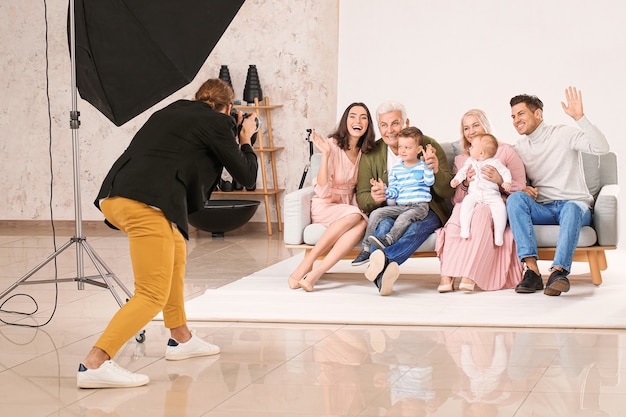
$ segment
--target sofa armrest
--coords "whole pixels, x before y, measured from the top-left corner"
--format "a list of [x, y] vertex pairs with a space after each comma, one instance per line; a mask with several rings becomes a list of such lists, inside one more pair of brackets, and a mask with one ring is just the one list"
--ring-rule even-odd
[[618, 242], [618, 221], [619, 217], [618, 212], [618, 198], [619, 186], [616, 184], [610, 184], [602, 187], [595, 202], [594, 209], [593, 221], [597, 236], [599, 245], [604, 246], [616, 246]]
[[303, 244], [303, 234], [304, 230], [311, 222], [311, 200], [314, 195], [314, 189], [311, 185], [286, 194], [284, 201], [284, 230], [283, 235], [285, 244]]

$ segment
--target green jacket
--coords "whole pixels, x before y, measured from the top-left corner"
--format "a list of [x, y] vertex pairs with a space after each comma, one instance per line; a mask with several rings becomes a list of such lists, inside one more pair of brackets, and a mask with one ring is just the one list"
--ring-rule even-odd
[[[373, 200], [370, 193], [371, 188], [370, 179], [376, 179], [380, 178], [386, 184], [388, 183], [387, 160], [388, 145], [380, 138], [376, 143], [376, 147], [366, 154], [362, 154], [359, 165], [357, 188], [357, 202], [360, 209], [367, 214], [379, 207]], [[443, 225], [448, 220], [451, 210], [450, 200], [454, 194], [454, 189], [450, 186], [450, 182], [453, 177], [450, 171], [446, 155], [444, 151], [435, 139], [424, 135], [424, 147], [430, 143], [435, 149], [439, 162], [439, 169], [435, 177], [435, 182], [431, 189], [432, 199], [429, 205], [431, 210], [437, 214]]]

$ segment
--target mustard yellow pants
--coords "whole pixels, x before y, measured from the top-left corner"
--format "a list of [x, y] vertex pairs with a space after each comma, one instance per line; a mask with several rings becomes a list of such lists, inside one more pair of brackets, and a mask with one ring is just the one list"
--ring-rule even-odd
[[129, 236], [130, 254], [134, 276], [134, 294], [127, 303], [123, 305], [113, 317], [95, 345], [104, 351], [112, 358], [124, 344], [154, 318], [159, 312], [163, 311], [164, 323], [167, 328], [176, 328], [186, 324], [186, 317], [184, 307], [184, 280], [186, 260], [186, 242], [178, 229], [166, 218], [162, 212], [143, 203], [121, 197], [112, 197], [101, 201], [100, 207], [104, 215], [109, 222]]

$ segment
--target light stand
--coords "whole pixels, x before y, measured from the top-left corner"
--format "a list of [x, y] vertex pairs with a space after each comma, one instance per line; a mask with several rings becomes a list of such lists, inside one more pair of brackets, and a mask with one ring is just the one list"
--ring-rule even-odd
[[298, 189], [302, 189], [308, 172], [310, 168], [311, 164], [311, 159], [313, 155], [314, 152], [313, 143], [311, 139], [312, 129], [308, 129], [306, 130], [308, 134], [306, 138], [305, 139], [309, 144], [309, 159], [306, 165], [305, 166]]
[[[121, 299], [111, 281], [115, 282], [124, 292], [129, 299], [132, 294], [105, 263], [102, 259], [87, 242], [82, 230], [81, 196], [80, 192], [79, 141], [78, 131], [80, 124], [77, 106], [76, 68], [75, 51], [75, 31], [74, 0], [70, 0], [69, 14], [70, 18], [71, 89], [72, 107], [70, 113], [70, 126], [72, 133], [73, 165], [75, 222], [75, 235], [67, 242], [0, 294], [0, 300], [20, 285], [66, 282], [77, 282], [78, 290], [83, 290], [85, 283], [94, 285], [109, 289], [120, 307], [124, 304], [125, 300]], [[77, 276], [73, 278], [54, 279], [27, 281], [29, 278], [73, 244], [76, 244], [76, 262]], [[89, 256], [99, 275], [84, 276], [83, 250]], [[137, 337], [137, 341], [143, 341], [143, 331]], [[101, 278], [102, 282], [96, 280]]]

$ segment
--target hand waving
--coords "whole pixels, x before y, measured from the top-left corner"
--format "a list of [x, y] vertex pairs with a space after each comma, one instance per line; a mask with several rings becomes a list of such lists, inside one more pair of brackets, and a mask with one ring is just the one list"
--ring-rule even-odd
[[569, 86], [565, 91], [567, 103], [561, 102], [562, 107], [566, 114], [573, 118], [576, 121], [583, 117], [582, 92], [577, 90], [575, 87]]
[[436, 150], [431, 144], [427, 144], [425, 149], [423, 153], [422, 159], [428, 168], [432, 168], [434, 173], [438, 173], [439, 165], [439, 161], [436, 154]]
[[312, 140], [316, 148], [320, 150], [320, 152], [326, 156], [330, 155], [330, 149], [331, 151], [330, 145], [327, 139], [320, 136], [314, 129], [312, 135]]
[[381, 179], [376, 180], [372, 178], [370, 181], [371, 186], [372, 186], [370, 191], [372, 198], [377, 204], [381, 204], [382, 202], [386, 201], [385, 185]]

